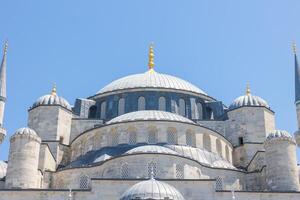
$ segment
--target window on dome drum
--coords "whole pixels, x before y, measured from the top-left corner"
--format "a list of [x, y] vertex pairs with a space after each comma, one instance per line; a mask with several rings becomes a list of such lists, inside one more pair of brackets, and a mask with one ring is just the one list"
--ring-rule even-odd
[[88, 118], [96, 118], [97, 106], [94, 105], [89, 108]]
[[156, 144], [157, 142], [157, 138], [156, 134], [157, 136], [156, 132], [152, 131], [151, 130], [148, 134], [148, 143], [151, 144]]
[[179, 114], [183, 116], [185, 116], [186, 112], [185, 111], [185, 100], [183, 99], [179, 99]]
[[138, 110], [145, 110], [146, 108], [146, 102], [145, 97], [142, 97], [142, 96], [138, 98]]
[[129, 176], [129, 168], [127, 163], [123, 163], [121, 166], [121, 178], [124, 179], [128, 178]]
[[220, 139], [216, 139], [216, 148], [217, 152], [220, 157], [224, 157], [222, 155], [222, 145]]
[[136, 144], [137, 140], [137, 136], [136, 132], [129, 132], [129, 144], [133, 145]]
[[187, 131], [186, 136], [186, 145], [194, 147], [196, 146], [196, 137], [195, 133], [191, 132], [192, 131]]
[[210, 152], [211, 152], [211, 139], [209, 135], [208, 134], [204, 134], [203, 137], [203, 145], [204, 149]]
[[182, 164], [176, 164], [176, 178], [180, 179], [184, 179], [184, 165]]
[[110, 134], [111, 136], [111, 146], [115, 146], [118, 145], [119, 139], [119, 134], [116, 132], [114, 132]]
[[79, 183], [80, 189], [86, 189], [90, 188], [90, 178], [86, 175], [84, 175], [80, 177], [80, 182]]
[[229, 156], [230, 152], [229, 154], [229, 148], [226, 144], [225, 150], [226, 158], [227, 161], [230, 161], [230, 154]]
[[101, 110], [100, 117], [101, 119], [105, 119], [106, 117], [106, 102], [105, 101], [101, 103]]
[[152, 161], [153, 162], [148, 163], [148, 177], [152, 177], [151, 176], [152, 171], [155, 178], [157, 175], [157, 163], [156, 163]]
[[218, 176], [217, 178], [216, 176], [215, 189], [221, 191], [219, 190], [223, 190], [223, 178]]
[[166, 98], [164, 97], [159, 97], [159, 110], [164, 111], [166, 111]]
[[118, 104], [118, 115], [123, 115], [125, 112], [125, 100], [126, 99], [123, 98], [119, 99]]
[[174, 128], [168, 128], [167, 133], [167, 143], [170, 144], [177, 144], [178, 142], [177, 134], [177, 130]]
[[202, 104], [201, 103], [197, 103], [198, 117], [198, 119], [202, 119], [203, 117], [203, 113]]
[[172, 99], [171, 102], [171, 112], [174, 113], [178, 114], [178, 106], [176, 100]]

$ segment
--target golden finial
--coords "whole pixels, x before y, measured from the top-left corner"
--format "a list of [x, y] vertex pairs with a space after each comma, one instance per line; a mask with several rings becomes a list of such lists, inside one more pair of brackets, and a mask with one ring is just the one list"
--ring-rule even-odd
[[56, 83], [54, 83], [51, 93], [51, 95], [57, 96], [55, 95], [57, 95], [56, 90], [57, 92], [56, 87]]
[[292, 49], [294, 54], [298, 53], [297, 52], [297, 49], [296, 44], [294, 41], [292, 44]]
[[154, 54], [153, 43], [151, 43], [149, 50], [149, 59], [148, 66], [149, 70], [153, 70], [154, 66]]
[[247, 84], [246, 89], [246, 95], [250, 95], [251, 93], [250, 87], [248, 82]]
[[4, 46], [4, 49], [3, 50], [5, 56], [7, 54], [8, 42], [6, 39]]

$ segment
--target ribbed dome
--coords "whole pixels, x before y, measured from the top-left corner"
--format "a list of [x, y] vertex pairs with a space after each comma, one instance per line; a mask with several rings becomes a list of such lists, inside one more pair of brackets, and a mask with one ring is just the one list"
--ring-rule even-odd
[[7, 167], [7, 163], [1, 160], [0, 161], [0, 180], [6, 176]]
[[97, 94], [99, 94], [116, 91], [121, 90], [140, 88], [146, 88], [167, 89], [171, 89], [184, 91], [207, 95], [206, 94], [206, 93], [202, 91], [202, 90], [190, 83], [186, 81], [176, 77], [170, 75], [162, 74], [159, 73], [154, 71], [155, 70], [151, 70], [144, 73], [131, 75], [121, 78], [112, 82], [97, 92]]
[[107, 124], [117, 123], [124, 122], [136, 121], [143, 120], [150, 120], [161, 121], [165, 120], [170, 121], [176, 121], [180, 122], [191, 123], [195, 124], [195, 123], [187, 118], [184, 117], [173, 113], [163, 111], [151, 110], [141, 110], [143, 111], [138, 111], [127, 113], [112, 119], [113, 120], [108, 121]]
[[129, 154], [142, 153], [159, 153], [172, 154], [179, 155], [178, 153], [168, 148], [162, 146], [154, 145], [143, 145], [145, 146], [140, 146], [132, 149], [126, 152], [125, 154]]
[[270, 140], [274, 138], [288, 138], [293, 139], [293, 138], [287, 131], [283, 130], [274, 130], [273, 132], [269, 133], [268, 137], [267, 135], [267, 140]]
[[34, 130], [27, 127], [22, 127], [24, 128], [20, 128], [13, 134], [16, 135], [29, 135], [38, 136], [36, 132]]
[[241, 107], [246, 106], [263, 106], [269, 108], [269, 106], [267, 102], [261, 98], [257, 96], [254, 96], [250, 94], [246, 94], [246, 95], [238, 97], [234, 101], [229, 107], [230, 110]]
[[53, 94], [48, 94], [43, 96], [38, 99], [37, 100], [33, 105], [32, 108], [37, 107], [43, 105], [59, 105], [69, 110], [71, 110], [71, 107], [69, 103], [63, 98]]
[[120, 199], [120, 200], [124, 200], [141, 199], [141, 200], [148, 199], [161, 200], [166, 198], [172, 200], [184, 200], [184, 198], [180, 192], [177, 189], [170, 185], [166, 183], [159, 181], [156, 180], [152, 178], [149, 180], [140, 182], [134, 185], [125, 192]]

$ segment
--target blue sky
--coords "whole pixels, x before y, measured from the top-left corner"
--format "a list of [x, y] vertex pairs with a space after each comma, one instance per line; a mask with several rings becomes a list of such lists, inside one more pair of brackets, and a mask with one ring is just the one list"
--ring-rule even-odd
[[227, 105], [237, 97], [245, 93], [246, 82], [250, 82], [252, 93], [265, 98], [276, 113], [277, 128], [287, 130], [293, 134], [297, 128], [294, 101], [294, 67], [291, 43], [294, 39], [300, 45], [300, 28], [299, 24], [300, 2], [296, 0], [258, 0], [246, 1], [186, 0], [151, 0], [101, 1], [97, 0], [83, 1], [13, 1], [0, 0], [0, 42], [9, 39], [8, 61], [8, 99], [5, 114], [5, 125], [9, 135], [0, 147], [0, 159], [7, 159], [9, 137], [16, 129], [27, 125], [27, 110], [37, 98], [50, 92], [53, 82], [57, 83], [58, 94], [65, 97], [72, 105], [76, 98], [85, 97], [95, 94], [101, 88], [113, 80], [129, 74], [144, 72], [147, 68], [147, 53], [150, 42], [154, 42], [156, 70], [186, 79], [198, 86], [210, 95], [222, 101]]

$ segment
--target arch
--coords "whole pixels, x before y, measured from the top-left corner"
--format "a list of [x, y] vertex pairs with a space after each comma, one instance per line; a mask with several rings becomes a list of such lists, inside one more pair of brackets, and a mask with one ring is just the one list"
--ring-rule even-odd
[[129, 170], [128, 163], [122, 163], [121, 168], [121, 178], [124, 179], [128, 178], [129, 176]]
[[151, 144], [156, 144], [157, 142], [157, 132], [158, 132], [156, 127], [149, 127], [148, 130], [148, 143]]
[[230, 153], [229, 148], [226, 144], [225, 149], [226, 160], [230, 162]]
[[220, 157], [224, 157], [222, 155], [222, 145], [220, 139], [217, 138], [216, 141], [216, 148], [217, 152]]
[[157, 175], [157, 163], [153, 161], [152, 161], [148, 163], [148, 177], [152, 177], [151, 176], [152, 171], [155, 178]]
[[184, 165], [182, 164], [176, 164], [176, 178], [179, 179], [184, 179]]
[[101, 109], [100, 115], [100, 119], [105, 119], [106, 117], [106, 102], [104, 102], [106, 101], [102, 102], [100, 107]]
[[203, 108], [201, 103], [197, 103], [197, 107], [198, 119], [203, 119]]
[[204, 134], [203, 137], [203, 145], [204, 149], [205, 149], [210, 152], [211, 152], [211, 139], [209, 135], [208, 134]]
[[115, 146], [118, 145], [119, 141], [119, 136], [118, 132], [114, 129], [113, 128], [110, 132], [111, 144], [111, 146]]
[[128, 143], [132, 145], [136, 144], [137, 142], [137, 136], [136, 131], [129, 131], [129, 142]]
[[145, 110], [146, 108], [146, 102], [145, 97], [141, 96], [138, 98], [138, 110]]
[[90, 188], [90, 180], [89, 176], [85, 175], [83, 175], [80, 177], [79, 184], [80, 189], [86, 189]]
[[92, 118], [92, 119], [96, 118], [97, 108], [97, 107], [98, 106], [94, 105], [90, 107], [89, 110], [88, 114], [88, 118]]
[[185, 108], [186, 104], [184, 99], [180, 98], [179, 101], [179, 114], [183, 116], [185, 116], [186, 112]]
[[164, 97], [159, 97], [158, 108], [159, 106], [158, 110], [165, 111], [166, 111], [166, 98]]
[[186, 135], [186, 145], [194, 147], [196, 147], [196, 135], [193, 131], [189, 130], [187, 130]]
[[172, 99], [171, 102], [171, 112], [174, 113], [178, 114], [178, 106], [176, 100]]
[[168, 128], [167, 131], [167, 143], [170, 144], [178, 144], [178, 139], [177, 132], [176, 128]]
[[125, 99], [124, 98], [120, 98], [118, 102], [118, 115], [123, 115], [125, 112]]

